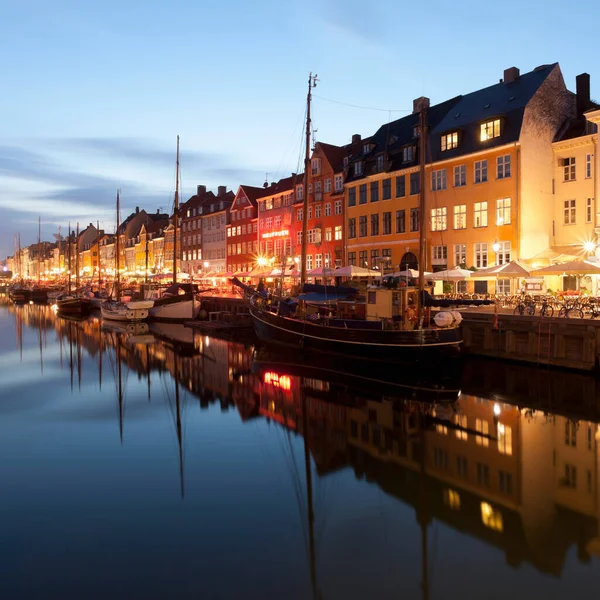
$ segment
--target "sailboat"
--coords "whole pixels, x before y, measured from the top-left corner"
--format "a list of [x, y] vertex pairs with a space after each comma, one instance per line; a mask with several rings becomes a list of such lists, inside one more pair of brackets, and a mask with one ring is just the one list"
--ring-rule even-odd
[[[71, 273], [70, 269], [71, 263], [71, 239], [70, 222], [69, 224], [68, 247], [68, 263], [69, 267], [68, 278], [68, 287], [67, 292], [59, 295], [56, 300], [57, 311], [59, 315], [88, 315], [91, 308], [91, 303], [89, 299], [76, 293], [72, 293], [71, 286]], [[76, 291], [79, 286], [79, 254], [78, 250], [79, 230], [79, 224], [77, 224], [77, 229], [75, 245], [76, 255]]]
[[121, 302], [120, 297], [120, 243], [119, 239], [120, 211], [120, 192], [118, 189], [116, 204], [116, 236], [115, 245], [116, 249], [115, 254], [115, 300], [105, 302], [101, 307], [101, 314], [103, 319], [115, 321], [128, 322], [143, 321], [148, 317], [149, 309], [154, 305], [153, 301], [147, 300], [137, 301]]
[[170, 321], [181, 321], [190, 320], [194, 317], [195, 305], [194, 296], [198, 288], [193, 284], [182, 284], [177, 282], [178, 258], [178, 237], [179, 215], [179, 177], [180, 165], [179, 136], [177, 136], [176, 167], [176, 183], [174, 199], [173, 242], [172, 285], [158, 298], [154, 300], [153, 306], [150, 310], [150, 317], [155, 320]]

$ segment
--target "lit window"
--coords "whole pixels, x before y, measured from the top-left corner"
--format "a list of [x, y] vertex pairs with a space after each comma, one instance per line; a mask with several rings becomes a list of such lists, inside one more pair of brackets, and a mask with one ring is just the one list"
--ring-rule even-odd
[[458, 132], [450, 132], [452, 133], [445, 134], [441, 136], [441, 151], [445, 151], [453, 149], [458, 147]]
[[506, 225], [511, 223], [511, 198], [505, 198], [503, 199], [498, 199], [497, 203], [496, 224], [499, 226]]
[[489, 437], [483, 437], [489, 435], [489, 426], [488, 422], [481, 419], [477, 418], [475, 424], [475, 428], [478, 433], [482, 435], [476, 435], [476, 441], [477, 445], [481, 445], [485, 447], [489, 447]]
[[503, 530], [503, 521], [501, 512], [493, 508], [489, 503], [483, 502], [481, 504], [481, 511], [482, 523], [487, 527], [495, 531], [502, 532]]
[[447, 229], [447, 207], [441, 207], [432, 209], [431, 210], [431, 231], [443, 231]]
[[335, 240], [342, 240], [342, 226], [340, 225], [336, 226], [335, 225], [334, 237], [335, 235]]
[[507, 426], [501, 423], [499, 423], [497, 427], [498, 433], [498, 450], [501, 454], [512, 455], [512, 430], [510, 426]]
[[455, 430], [456, 436], [459, 440], [466, 441], [468, 440], [468, 435], [466, 430], [467, 428], [467, 415], [454, 415], [454, 421], [458, 428]]
[[461, 504], [460, 499], [460, 495], [457, 491], [447, 488], [445, 488], [443, 494], [444, 503], [448, 506], [453, 510], [460, 510], [460, 506]]
[[436, 433], [440, 434], [441, 435], [446, 435], [448, 434], [448, 430], [447, 426], [443, 425], [438, 423], [437, 425], [436, 423]]
[[[466, 205], [458, 205], [454, 207], [454, 229], [466, 229]], [[459, 262], [455, 264], [460, 264]]]
[[496, 119], [481, 124], [480, 129], [480, 141], [483, 142], [500, 136], [500, 119]]
[[488, 203], [487, 202], [476, 202], [474, 205], [474, 227], [487, 227], [488, 223], [487, 212], [487, 207]]
[[564, 221], [563, 221], [565, 225], [574, 225], [576, 222], [576, 202], [575, 198], [570, 200], [565, 200], [564, 203]]

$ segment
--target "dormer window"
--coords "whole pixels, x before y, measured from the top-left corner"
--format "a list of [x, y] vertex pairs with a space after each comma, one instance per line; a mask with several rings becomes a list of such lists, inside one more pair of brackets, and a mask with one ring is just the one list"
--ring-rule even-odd
[[363, 155], [365, 155], [369, 153], [371, 148], [370, 147], [370, 143], [369, 145], [368, 143], [363, 145]]
[[343, 158], [343, 164], [344, 168], [348, 167], [349, 159], [347, 156]]
[[354, 168], [354, 174], [355, 176], [359, 176], [363, 174], [363, 165], [362, 161], [359, 161], [355, 163]]
[[447, 151], [458, 147], [458, 132], [454, 131], [441, 136], [441, 151]]
[[500, 136], [501, 132], [500, 119], [493, 119], [495, 120], [488, 121], [480, 125], [480, 141], [483, 142]]
[[384, 168], [384, 156], [382, 155], [378, 155], [376, 161], [376, 168], [377, 172], [382, 172]]
[[415, 147], [416, 146], [412, 145], [411, 146], [407, 146], [403, 148], [403, 162], [411, 162], [414, 160], [415, 154]]
[[414, 126], [413, 129], [413, 138], [419, 138], [420, 136], [420, 127], [418, 126]]

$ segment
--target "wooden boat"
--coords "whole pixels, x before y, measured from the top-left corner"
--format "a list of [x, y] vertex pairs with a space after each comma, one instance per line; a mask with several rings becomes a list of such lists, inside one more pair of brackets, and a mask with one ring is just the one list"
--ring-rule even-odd
[[57, 313], [62, 314], [68, 314], [85, 315], [89, 314], [91, 307], [91, 303], [89, 299], [78, 295], [66, 293], [56, 298]]

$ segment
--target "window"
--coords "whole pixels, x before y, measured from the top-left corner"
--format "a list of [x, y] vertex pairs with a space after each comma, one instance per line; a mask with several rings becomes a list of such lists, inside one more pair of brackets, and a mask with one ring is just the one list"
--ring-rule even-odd
[[503, 199], [498, 199], [496, 202], [497, 205], [496, 210], [496, 224], [499, 226], [506, 225], [511, 223], [511, 198], [505, 198]]
[[356, 238], [356, 218], [351, 218], [349, 219], [348, 220], [348, 238]]
[[454, 187], [461, 187], [466, 186], [466, 165], [459, 165], [454, 167]]
[[563, 168], [563, 178], [564, 182], [576, 180], [576, 157], [569, 157], [562, 160]]
[[383, 235], [388, 235], [392, 233], [392, 213], [390, 212], [384, 212], [383, 215], [383, 232], [382, 230]]
[[337, 215], [341, 215], [342, 213], [342, 201], [340, 200], [336, 200], [334, 204], [334, 214]]
[[511, 155], [505, 155], [497, 157], [497, 179], [503, 179], [511, 177]]
[[489, 424], [487, 421], [477, 418], [475, 422], [475, 430], [481, 435], [476, 435], [476, 444], [485, 447], [489, 447], [489, 437], [483, 437], [489, 435]]
[[565, 464], [565, 476], [563, 481], [565, 486], [572, 489], [576, 489], [577, 485], [577, 469], [575, 465]]
[[475, 265], [478, 269], [482, 268], [486, 268], [488, 265], [488, 254], [487, 243], [475, 243]]
[[371, 236], [375, 236], [379, 235], [379, 214], [372, 214], [371, 217]]
[[301, 222], [303, 219], [303, 209], [298, 209], [297, 212], [297, 221]]
[[359, 266], [364, 266], [364, 267], [368, 266], [367, 259], [367, 252], [368, 251], [364, 250], [363, 251], [359, 251]]
[[436, 447], [434, 447], [433, 458], [434, 465], [436, 468], [446, 470], [448, 467], [448, 455], [446, 451]]
[[324, 180], [324, 192], [327, 193], [331, 192], [331, 178], [328, 178]]
[[510, 426], [498, 423], [497, 428], [498, 450], [501, 454], [512, 455], [512, 430]]
[[314, 185], [315, 193], [316, 194], [320, 194], [321, 192], [321, 188], [322, 186], [321, 181], [316, 181]]
[[365, 237], [368, 235], [367, 230], [367, 217], [366, 215], [364, 216], [360, 216], [359, 219], [359, 237]]
[[339, 192], [343, 190], [343, 175], [339, 174], [334, 176], [334, 187], [336, 192]]
[[419, 209], [417, 208], [411, 208], [410, 211], [410, 231], [413, 232], [418, 232], [419, 230]]
[[456, 467], [457, 473], [460, 477], [467, 478], [468, 476], [468, 462], [466, 457], [460, 455], [456, 457]]
[[502, 513], [498, 510], [493, 508], [490, 504], [486, 502], [482, 502], [480, 506], [481, 506], [481, 511], [482, 523], [487, 527], [495, 531], [502, 532], [503, 530], [503, 522]]
[[467, 428], [467, 415], [454, 415], [454, 423], [459, 427], [455, 430], [456, 438], [463, 441], [468, 441], [468, 434], [466, 430]]
[[488, 181], [488, 160], [475, 161], [474, 179], [475, 183], [482, 183]]
[[366, 204], [367, 202], [367, 184], [363, 184], [359, 186], [359, 204]]
[[312, 255], [306, 255], [306, 269], [308, 270], [312, 270], [313, 266], [313, 259]]
[[321, 217], [321, 206], [320, 204], [315, 206], [315, 217], [316, 219], [320, 219]]
[[411, 146], [407, 146], [403, 148], [403, 162], [410, 162], [414, 160], [415, 152], [415, 147], [416, 146], [412, 145]]
[[371, 250], [371, 268], [375, 268], [377, 265], [378, 261], [379, 253], [377, 249], [373, 249], [375, 250]]
[[336, 227], [335, 225], [334, 235], [334, 239], [337, 240], [342, 240], [343, 235], [342, 234], [342, 227], [341, 225], [337, 225]]
[[395, 178], [396, 190], [396, 197], [403, 197], [406, 195], [405, 182], [405, 177], [403, 174], [402, 176], [398, 176]]
[[[455, 205], [454, 208], [454, 229], [466, 229], [466, 205]], [[460, 264], [459, 262], [455, 264]]]
[[485, 202], [476, 202], [474, 205], [474, 227], [487, 227], [488, 223], [487, 214], [487, 201]]
[[481, 124], [480, 129], [480, 141], [483, 142], [500, 136], [500, 119], [496, 119]]
[[510, 293], [510, 279], [497, 279], [496, 284], [496, 293], [499, 294], [509, 295]]
[[577, 428], [575, 423], [571, 421], [565, 421], [565, 446], [576, 447], [577, 433]]
[[382, 200], [386, 200], [391, 199], [391, 180], [389, 177], [388, 179], [384, 179], [382, 183]]
[[353, 188], [349, 188], [348, 197], [348, 206], [355, 206], [356, 204], [356, 189], [354, 186]]
[[454, 244], [454, 262], [455, 266], [466, 265], [466, 244]]
[[369, 143], [367, 143], [363, 145], [363, 155], [365, 155], [369, 153], [371, 148]]
[[322, 254], [316, 254], [315, 257], [315, 268], [321, 268], [322, 266]]
[[587, 198], [586, 201], [586, 223], [592, 223], [593, 215], [593, 198]]
[[406, 212], [403, 208], [402, 210], [396, 210], [396, 233], [406, 233]]
[[313, 208], [314, 207], [310, 206], [308, 208], [308, 214], [307, 216], [308, 220], [312, 220], [313, 212]]
[[362, 161], [358, 161], [354, 166], [354, 175], [357, 176], [361, 176], [363, 172], [363, 165]]
[[410, 174], [410, 195], [415, 195], [420, 193], [420, 174], [417, 172]]
[[321, 171], [321, 159], [319, 158], [313, 158], [311, 162], [311, 167], [312, 175], [319, 175]]
[[460, 510], [460, 495], [457, 491], [447, 488], [443, 492], [443, 498], [444, 502], [447, 506], [453, 510]]
[[439, 170], [432, 171], [431, 176], [431, 187], [432, 191], [438, 191], [446, 189], [446, 169], [441, 169]]
[[371, 202], [375, 202], [379, 201], [379, 181], [375, 181], [370, 183], [370, 198]]
[[376, 171], [378, 172], [382, 172], [384, 168], [384, 157], [383, 155], [379, 155], [376, 159]]
[[431, 209], [431, 231], [443, 231], [447, 229], [447, 207], [437, 208]]
[[441, 151], [445, 151], [453, 149], [458, 147], [458, 132], [450, 132], [452, 133], [445, 134], [441, 136]]
[[325, 229], [325, 240], [326, 242], [330, 242], [332, 239], [332, 228], [330, 227], [326, 228]]
[[500, 241], [502, 242], [497, 242], [499, 247], [496, 256], [496, 261], [497, 265], [508, 264], [511, 260], [511, 241]]
[[297, 200], [302, 200], [303, 198], [303, 185], [298, 185], [296, 189], [296, 194]]
[[432, 259], [435, 263], [440, 264], [440, 263], [445, 264], [447, 261], [447, 245], [437, 245], [432, 247]]
[[489, 466], [481, 463], [477, 463], [477, 480], [478, 484], [486, 487], [490, 487], [489, 476]]
[[317, 244], [321, 243], [321, 229], [319, 228], [314, 228], [307, 231], [307, 239], [308, 243]]
[[586, 155], [585, 176], [587, 178], [591, 178], [592, 176], [592, 160], [593, 156], [592, 154], [588, 154]]
[[331, 203], [325, 203], [324, 208], [324, 216], [327, 217], [331, 216]]
[[348, 264], [352, 266], [356, 266], [356, 252], [354, 251], [350, 252], [348, 252]]
[[576, 223], [576, 202], [575, 198], [570, 200], [564, 200], [564, 225], [572, 225]]

